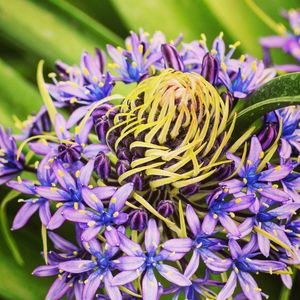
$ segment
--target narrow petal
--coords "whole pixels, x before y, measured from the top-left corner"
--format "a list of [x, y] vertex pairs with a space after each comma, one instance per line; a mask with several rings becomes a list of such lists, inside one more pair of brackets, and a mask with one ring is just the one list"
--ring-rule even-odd
[[185, 253], [189, 252], [192, 247], [193, 241], [189, 238], [181, 238], [177, 239], [171, 239], [165, 242], [162, 246], [162, 248], [171, 252], [181, 252]]
[[123, 271], [119, 273], [115, 276], [111, 282], [112, 285], [115, 286], [121, 286], [134, 281], [136, 279], [141, 275], [141, 271], [140, 273], [138, 270], [135, 270], [131, 271]]
[[119, 232], [120, 246], [121, 250], [126, 254], [130, 256], [140, 256], [143, 252], [143, 251], [139, 244], [138, 244], [127, 238], [124, 234], [120, 233]]
[[257, 284], [253, 278], [249, 273], [241, 272], [239, 272], [238, 277], [239, 282], [242, 289], [246, 297], [252, 300], [261, 300], [262, 298], [260, 290], [258, 288]]
[[115, 228], [111, 227], [109, 231], [106, 227], [105, 233], [105, 237], [109, 245], [117, 247], [121, 245], [120, 244], [119, 234], [117, 230]]
[[[103, 211], [104, 207], [102, 202], [96, 195], [93, 191], [86, 187], [83, 187], [82, 190], [82, 196], [85, 202], [89, 207], [94, 209], [99, 212]], [[107, 187], [102, 187], [105, 188]], [[105, 192], [105, 189], [104, 190]]]
[[270, 241], [267, 237], [263, 235], [258, 233], [257, 235], [258, 239], [257, 241], [258, 241], [259, 248], [262, 254], [266, 257], [268, 257], [270, 252]]
[[53, 201], [66, 201], [68, 198], [69, 200], [69, 194], [63, 190], [55, 187], [39, 186], [35, 188], [36, 193], [40, 195], [40, 196]]
[[63, 212], [63, 216], [68, 220], [74, 222], [84, 223], [88, 223], [89, 221], [93, 220], [94, 214], [94, 213], [87, 210], [83, 210], [70, 208], [65, 208]]
[[66, 278], [60, 279], [61, 278], [57, 278], [53, 283], [50, 288], [45, 299], [46, 300], [57, 300], [61, 299], [70, 288], [70, 286], [65, 282]]
[[65, 190], [69, 190], [71, 187], [73, 190], [77, 190], [76, 184], [74, 179], [63, 166], [61, 162], [60, 161], [56, 159], [52, 164], [52, 168], [55, 174], [57, 179], [60, 184]]
[[115, 211], [120, 211], [123, 207], [128, 199], [133, 190], [133, 184], [131, 183], [127, 183], [118, 189], [113, 195], [111, 200], [109, 204], [109, 209], [113, 209]]
[[13, 222], [12, 229], [15, 230], [19, 229], [27, 224], [27, 223], [33, 214], [38, 210], [40, 205], [38, 203], [26, 202], [19, 210], [15, 217]]
[[230, 239], [228, 243], [228, 245], [231, 255], [233, 259], [236, 259], [242, 254], [242, 250], [238, 243], [233, 239]]
[[44, 203], [40, 204], [39, 213], [40, 219], [43, 225], [47, 226], [51, 218], [50, 203], [49, 201], [45, 201]]
[[63, 210], [64, 212], [65, 207], [60, 207], [54, 214], [51, 218], [47, 226], [47, 229], [53, 230], [59, 228], [65, 221], [65, 219], [63, 215]]
[[234, 291], [236, 287], [236, 274], [233, 272], [232, 272], [229, 277], [225, 285], [219, 293], [216, 299], [217, 300], [222, 300], [230, 298], [234, 292]]
[[95, 225], [90, 227], [89, 227], [85, 230], [83, 232], [81, 237], [83, 241], [89, 241], [95, 238], [99, 233], [102, 227], [102, 225]]
[[109, 271], [107, 271], [105, 277], [104, 275], [104, 280], [105, 290], [109, 297], [114, 300], [122, 300], [122, 296], [120, 291], [118, 287], [110, 285], [113, 279], [112, 273]]
[[202, 225], [202, 231], [206, 234], [210, 235], [214, 230], [217, 224], [218, 220], [218, 218], [214, 218], [213, 214], [209, 213], [207, 213], [204, 218]]
[[98, 272], [93, 272], [88, 278], [86, 283], [84, 287], [83, 294], [83, 299], [88, 300], [93, 300], [97, 291], [97, 290], [99, 287], [101, 282], [101, 278], [99, 274], [96, 273]]
[[236, 237], [240, 236], [240, 233], [238, 228], [236, 224], [228, 215], [224, 214], [219, 216], [219, 220], [220, 222], [226, 230], [234, 236]]
[[130, 256], [123, 256], [114, 261], [116, 265], [117, 268], [122, 271], [131, 271], [136, 270], [142, 266], [145, 262], [145, 258], [144, 257]]
[[143, 299], [146, 300], [156, 300], [158, 296], [158, 283], [152, 271], [147, 271], [143, 278], [142, 283], [142, 291]]
[[69, 261], [63, 262], [59, 264], [59, 269], [72, 273], [79, 273], [77, 274], [83, 273], [92, 269], [96, 266], [96, 263], [94, 261], [90, 260], [71, 260]]
[[195, 236], [197, 236], [199, 233], [200, 235], [201, 227], [199, 218], [193, 208], [190, 204], [188, 204], [186, 210], [186, 218], [190, 228], [194, 235]]
[[200, 255], [197, 249], [196, 248], [193, 252], [192, 256], [184, 272], [184, 276], [187, 278], [191, 278], [195, 273], [198, 270], [200, 261]]
[[155, 251], [157, 248], [160, 242], [160, 233], [157, 227], [156, 221], [154, 219], [150, 219], [148, 223], [148, 226], [145, 232], [145, 247], [148, 252]]
[[92, 159], [82, 168], [81, 169], [79, 175], [79, 182], [80, 182], [82, 186], [88, 186], [92, 173], [94, 169], [94, 159]]
[[188, 286], [192, 284], [192, 282], [182, 274], [175, 268], [171, 266], [163, 264], [162, 264], [160, 268], [157, 268], [158, 272], [165, 278], [169, 281], [179, 286]]
[[36, 268], [32, 273], [32, 275], [40, 277], [45, 277], [57, 275], [59, 273], [58, 266], [52, 265], [44, 265]]
[[59, 250], [63, 252], [70, 252], [77, 251], [78, 249], [75, 245], [63, 238], [57, 234], [53, 232], [48, 232], [48, 235], [52, 242], [53, 242], [54, 246], [57, 250]]

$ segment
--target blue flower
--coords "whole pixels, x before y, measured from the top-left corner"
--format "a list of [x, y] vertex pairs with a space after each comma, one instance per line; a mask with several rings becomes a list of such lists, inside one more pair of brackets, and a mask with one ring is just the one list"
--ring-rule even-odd
[[236, 241], [231, 239], [229, 242], [229, 247], [232, 258], [232, 263], [231, 265], [232, 271], [225, 285], [218, 295], [216, 299], [221, 300], [231, 297], [234, 291], [238, 281], [245, 295], [248, 299], [255, 300], [260, 300], [262, 293], [260, 288], [258, 288], [257, 284], [251, 275], [251, 273], [262, 272], [272, 273], [277, 271], [286, 269], [286, 265], [282, 262], [269, 260], [262, 260], [254, 259], [259, 253], [256, 252], [257, 248], [256, 238], [253, 236], [249, 243], [245, 245], [242, 249]]
[[[86, 224], [87, 228], [83, 230], [82, 239], [88, 241], [96, 237], [102, 229], [104, 229], [107, 242], [114, 245], [119, 244], [119, 240], [117, 230], [111, 226], [124, 224], [128, 220], [128, 215], [122, 211], [123, 208], [130, 195], [133, 190], [133, 184], [128, 183], [118, 189], [111, 187], [98, 187], [91, 190], [86, 187], [82, 187], [82, 195], [84, 202], [89, 206], [85, 209], [73, 209], [69, 208], [64, 210], [63, 214], [65, 218], [73, 222]], [[107, 200], [107, 198], [111, 198], [107, 209], [104, 209], [104, 206], [101, 200]], [[96, 190], [96, 194], [92, 191]]]
[[153, 219], [149, 219], [148, 226], [145, 232], [145, 244], [146, 252], [143, 251], [140, 245], [127, 238], [124, 234], [120, 233], [120, 249], [128, 256], [123, 256], [117, 259], [116, 264], [117, 268], [122, 271], [114, 277], [112, 281], [112, 285], [117, 286], [123, 285], [132, 281], [139, 277], [144, 273], [142, 281], [142, 294], [144, 300], [150, 300], [157, 299], [158, 291], [158, 282], [155, 275], [154, 270], [156, 270], [165, 278], [169, 281], [179, 286], [187, 286], [191, 285], [191, 281], [181, 274], [179, 272], [176, 268], [163, 263], [166, 260], [177, 260], [178, 258], [177, 254], [172, 255], [167, 251], [163, 250], [159, 252], [158, 249], [160, 241], [160, 234], [156, 223]]
[[23, 169], [25, 160], [24, 156], [22, 152], [18, 160], [17, 158], [17, 148], [16, 143], [14, 138], [11, 134], [11, 132], [9, 129], [6, 133], [4, 129], [0, 124], [0, 185], [1, 185], [17, 176]]

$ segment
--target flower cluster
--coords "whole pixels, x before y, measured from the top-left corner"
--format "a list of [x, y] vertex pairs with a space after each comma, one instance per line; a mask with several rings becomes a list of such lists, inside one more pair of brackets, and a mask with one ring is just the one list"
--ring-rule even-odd
[[[24, 133], [16, 138], [23, 141], [18, 150], [14, 138], [1, 128], [0, 137], [1, 150], [0, 154], [1, 182], [23, 195], [22, 205], [13, 222], [12, 229], [16, 230], [25, 226], [33, 214], [38, 211], [42, 225], [55, 249], [42, 255], [46, 263], [32, 271], [35, 276], [54, 276], [55, 280], [49, 290], [46, 299], [106, 299], [136, 299], [155, 300], [164, 295], [171, 295], [175, 300], [184, 295], [186, 299], [227, 299], [236, 293], [236, 285], [240, 286], [244, 298], [258, 300], [266, 296], [258, 286], [255, 279], [258, 272], [280, 275], [283, 282], [290, 289], [292, 284], [292, 266], [300, 263], [300, 219], [296, 217], [300, 204], [300, 176], [298, 170], [300, 112], [297, 107], [284, 108], [265, 115], [260, 131], [237, 140], [233, 138], [237, 108], [250, 95], [276, 75], [274, 68], [266, 68], [263, 62], [248, 55], [233, 58], [238, 42], [226, 48], [222, 33], [214, 41], [210, 50], [203, 34], [199, 41], [184, 43], [181, 36], [169, 44], [163, 34], [158, 32], [151, 37], [142, 30], [138, 33], [132, 32], [125, 42], [124, 48], [107, 45], [107, 51], [113, 63], [107, 65], [105, 52], [97, 49], [94, 56], [84, 51], [79, 66], [69, 66], [60, 61], [56, 63], [57, 73], [50, 73], [53, 83], [45, 85], [53, 101], [49, 104], [49, 97], [40, 112], [19, 126]], [[77, 244], [72, 243], [56, 233], [66, 221], [74, 225]], [[116, 95], [113, 90], [121, 82], [132, 85], [132, 91], [125, 97]], [[30, 154], [26, 159], [22, 153], [24, 149]]]

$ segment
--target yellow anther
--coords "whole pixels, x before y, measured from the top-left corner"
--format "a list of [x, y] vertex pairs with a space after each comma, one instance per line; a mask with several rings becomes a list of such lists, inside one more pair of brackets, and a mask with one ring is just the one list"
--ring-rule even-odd
[[59, 189], [56, 187], [50, 187], [50, 190], [53, 192], [55, 192]]
[[243, 178], [243, 179], [244, 184], [248, 184], [246, 183], [248, 182], [246, 178]]
[[272, 186], [273, 188], [277, 188], [280, 187], [276, 184], [273, 184]]
[[112, 229], [112, 227], [111, 226], [107, 226], [106, 229], [107, 231], [111, 231]]
[[240, 47], [241, 42], [240, 44], [240, 41], [236, 41], [234, 44], [230, 45], [229, 44], [229, 48], [231, 48], [236, 49], [239, 45]]
[[90, 221], [86, 224], [90, 227], [92, 227], [97, 223], [94, 221]]
[[263, 188], [258, 188], [258, 190], [257, 188], [258, 192], [262, 192], [263, 190]]
[[131, 44], [127, 43], [129, 44], [126, 44], [126, 47], [128, 51], [132, 51], [132, 47]]
[[70, 103], [73, 104], [77, 102], [78, 101], [77, 98], [73, 97], [70, 99]]
[[222, 61], [221, 66], [222, 69], [225, 73], [227, 71], [227, 67], [225, 63], [223, 62]]
[[99, 82], [98, 86], [101, 88], [105, 85], [104, 84], [103, 82]]
[[141, 43], [138, 47], [139, 52], [142, 53], [143, 53], [144, 48], [142, 44]]
[[78, 135], [79, 135], [80, 131], [80, 130], [79, 126], [76, 126], [75, 129], [75, 134]]
[[234, 270], [236, 273], [239, 273], [239, 271], [237, 267], [235, 267]]
[[77, 251], [73, 251], [73, 255], [76, 256], [78, 255], [78, 252]]
[[73, 205], [75, 210], [78, 210], [79, 207], [78, 202], [75, 202], [74, 205]]
[[59, 281], [60, 280], [62, 280], [63, 279], [61, 274], [58, 274]]
[[91, 200], [97, 203], [99, 202], [99, 200], [96, 195], [92, 193], [91, 195], [90, 193], [90, 196]]
[[64, 203], [60, 202], [56, 204], [56, 208], [60, 208], [60, 207], [64, 205], [62, 204]]
[[244, 56], [246, 55], [241, 55], [240, 57], [240, 61], [243, 62], [244, 62], [246, 57]]
[[259, 156], [260, 160], [261, 159], [264, 157], [265, 153], [262, 151]]
[[233, 218], [235, 218], [235, 214], [233, 212], [229, 212], [229, 215]]
[[258, 71], [257, 70], [257, 61], [253, 61], [251, 67], [254, 72]]
[[117, 202], [117, 198], [113, 197], [111, 200], [111, 203], [116, 203]]
[[80, 175], [80, 170], [77, 170], [75, 173], [75, 177], [78, 178]]
[[48, 75], [49, 78], [54, 78], [58, 75], [56, 73], [52, 72], [51, 71]]
[[21, 184], [22, 184], [22, 180], [20, 176], [18, 176], [17, 179], [18, 183]]
[[211, 54], [217, 54], [217, 50], [216, 49], [212, 49], [211, 52]]
[[87, 68], [83, 68], [83, 71], [84, 75], [89, 76], [90, 73], [89, 72]]
[[92, 78], [95, 83], [99, 82], [98, 81], [98, 78], [96, 76], [92, 76], [94, 77]]
[[83, 215], [86, 213], [86, 210], [81, 209], [80, 211], [79, 209], [79, 213]]
[[216, 219], [218, 218], [218, 215], [217, 214], [213, 214], [213, 218]]
[[275, 169], [277, 171], [281, 170], [281, 166], [276, 166]]
[[122, 54], [123, 50], [119, 45], [117, 48], [118, 52]]
[[236, 203], [238, 204], [239, 203], [243, 200], [239, 197], [239, 198], [236, 199], [235, 202]]
[[252, 165], [253, 164], [251, 160], [247, 160], [247, 164], [250, 165]]
[[134, 66], [134, 69], [137, 65], [137, 64], [134, 60], [131, 64], [133, 68]]
[[226, 193], [230, 190], [228, 188], [223, 188], [224, 193]]
[[39, 165], [39, 161], [36, 161], [34, 164], [35, 169], [37, 169]]
[[65, 174], [61, 171], [63, 170], [58, 170], [58, 175], [61, 177], [65, 176], [63, 175]]
[[113, 215], [114, 219], [115, 218], [119, 216], [119, 212], [116, 211]]

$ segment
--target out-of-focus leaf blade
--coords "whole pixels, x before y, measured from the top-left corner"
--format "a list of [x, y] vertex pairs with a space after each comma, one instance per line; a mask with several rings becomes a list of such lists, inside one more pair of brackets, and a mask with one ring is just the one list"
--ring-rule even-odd
[[179, 33], [183, 33], [186, 41], [199, 38], [201, 33], [206, 33], [210, 40], [222, 31], [222, 27], [219, 21], [208, 8], [206, 4], [203, 0], [198, 1], [172, 0], [166, 0], [162, 1], [158, 0], [147, 0], [143, 1], [127, 0], [117, 1], [119, 0], [111, 0], [130, 29], [135, 30], [142, 28], [152, 33], [157, 30], [161, 30], [166, 34], [168, 38], [175, 39]]
[[42, 6], [43, 2], [35, 2], [19, 0], [0, 1], [0, 32], [8, 38], [14, 41], [20, 47], [27, 49], [27, 51], [31, 51], [48, 60], [54, 61], [57, 59], [61, 59], [68, 63], [73, 63], [78, 62], [83, 49], [91, 51], [97, 46], [102, 48], [106, 43], [111, 42], [112, 38], [108, 39], [103, 36], [103, 39], [97, 38], [91, 38], [87, 31], [77, 23], [65, 18], [61, 18], [55, 13], [48, 8], [48, 10]]
[[280, 108], [292, 105], [296, 105], [300, 104], [300, 73], [290, 73], [292, 74], [283, 75], [276, 78], [270, 81], [255, 92], [249, 98], [244, 100], [245, 101], [243, 107], [239, 112], [237, 117], [234, 135], [237, 136], [241, 135], [241, 134], [245, 128], [247, 129], [253, 122], [269, 112]]
[[26, 115], [38, 110], [41, 104], [40, 97], [37, 90], [28, 82], [16, 71], [0, 59], [0, 74], [1, 78], [0, 83], [0, 102], [1, 104], [0, 111], [4, 111], [1, 114], [1, 123], [7, 126], [11, 125], [12, 121], [11, 114], [14, 114], [24, 118]]
[[64, 12], [67, 17], [70, 17], [79, 22], [83, 27], [92, 32], [96, 34], [99, 38], [99, 39], [115, 44], [120, 44], [122, 41], [119, 36], [118, 36], [110, 30], [80, 10], [70, 3], [66, 1], [62, 0], [47, 0], [60, 10]]

